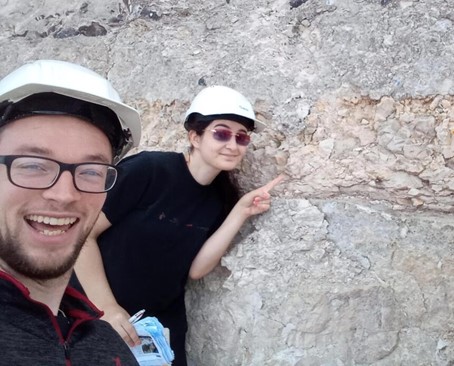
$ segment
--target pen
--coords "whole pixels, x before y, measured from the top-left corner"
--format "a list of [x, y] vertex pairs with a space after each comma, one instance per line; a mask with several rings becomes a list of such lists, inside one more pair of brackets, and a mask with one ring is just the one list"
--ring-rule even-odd
[[142, 317], [145, 312], [145, 310], [143, 309], [137, 312], [137, 313], [130, 317], [128, 321], [131, 323], [135, 323], [137, 321]]

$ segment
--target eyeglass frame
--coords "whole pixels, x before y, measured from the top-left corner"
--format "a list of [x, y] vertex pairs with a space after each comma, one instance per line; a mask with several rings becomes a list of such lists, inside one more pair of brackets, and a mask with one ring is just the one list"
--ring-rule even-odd
[[[229, 142], [232, 138], [233, 137], [235, 138], [235, 142], [240, 146], [244, 146], [244, 147], [248, 146], [251, 141], [251, 137], [248, 133], [242, 132], [233, 133], [230, 129], [216, 127], [218, 128], [208, 129], [205, 130], [213, 133], [213, 137], [216, 141], [223, 142]], [[215, 133], [219, 131], [221, 131], [220, 130], [228, 132], [230, 134], [229, 139], [225, 140], [218, 139], [215, 137]], [[248, 137], [247, 143], [243, 144], [238, 142], [237, 137], [241, 135], [244, 135]]]
[[[0, 155], [0, 164], [7, 166], [7, 175], [9, 182], [15, 186], [26, 189], [37, 190], [43, 190], [48, 189], [54, 186], [58, 181], [63, 173], [63, 172], [68, 171], [71, 173], [72, 178], [74, 187], [79, 191], [85, 193], [98, 194], [105, 193], [112, 189], [117, 181], [118, 175], [118, 169], [114, 165], [105, 163], [95, 162], [87, 162], [68, 164], [70, 163], [64, 163], [54, 159], [40, 156], [30, 155]], [[54, 178], [54, 179], [48, 186], [42, 187], [30, 187], [22, 186], [13, 181], [11, 174], [11, 168], [13, 161], [19, 158], [34, 158], [49, 161], [56, 163], [59, 167], [58, 174]], [[78, 167], [84, 165], [99, 165], [114, 169], [116, 173], [115, 178], [111, 186], [107, 189], [97, 192], [87, 191], [79, 188], [76, 182], [76, 178], [75, 173]]]

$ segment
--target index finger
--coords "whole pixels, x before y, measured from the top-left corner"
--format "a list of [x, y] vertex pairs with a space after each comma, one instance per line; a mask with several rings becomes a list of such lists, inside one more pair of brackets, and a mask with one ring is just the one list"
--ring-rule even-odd
[[281, 174], [275, 178], [271, 181], [266, 184], [263, 188], [266, 192], [268, 192], [280, 183], [287, 178], [286, 175], [282, 174]]

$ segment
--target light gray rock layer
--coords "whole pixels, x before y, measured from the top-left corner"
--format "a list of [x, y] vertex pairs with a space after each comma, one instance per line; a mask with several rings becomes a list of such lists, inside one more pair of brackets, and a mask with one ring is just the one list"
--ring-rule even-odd
[[219, 267], [203, 280], [190, 283], [187, 298], [189, 319], [188, 354], [196, 366], [310, 366], [397, 365], [446, 366], [454, 364], [454, 317], [453, 176], [454, 40], [452, 3], [442, 0], [294, 0], [252, 1], [224, 0], [110, 1], [0, 0], [0, 76], [27, 61], [39, 58], [54, 58], [78, 62], [110, 78], [126, 101], [140, 110], [143, 118], [143, 136], [139, 150], [185, 150], [188, 144], [181, 121], [192, 97], [206, 85], [223, 84], [239, 89], [252, 100], [259, 115], [271, 128], [255, 137], [237, 176], [245, 191], [265, 183], [283, 171], [289, 179], [275, 190], [272, 210], [246, 223]]

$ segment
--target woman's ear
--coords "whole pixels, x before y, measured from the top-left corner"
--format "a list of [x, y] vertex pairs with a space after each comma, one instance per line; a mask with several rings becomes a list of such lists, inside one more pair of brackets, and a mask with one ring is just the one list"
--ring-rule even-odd
[[199, 146], [200, 142], [201, 136], [196, 133], [196, 131], [192, 130], [191, 129], [188, 133], [188, 135], [189, 141], [192, 146], [197, 148]]

